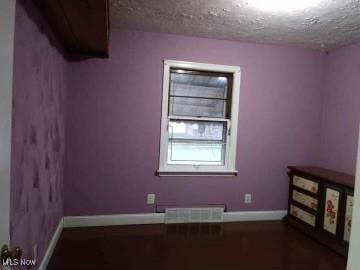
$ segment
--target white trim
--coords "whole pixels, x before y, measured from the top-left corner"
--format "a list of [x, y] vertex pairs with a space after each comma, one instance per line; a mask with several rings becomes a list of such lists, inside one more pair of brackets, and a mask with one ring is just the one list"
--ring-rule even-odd
[[[170, 174], [178, 174], [182, 176], [188, 176], [192, 172], [196, 175], [208, 175], [213, 172], [215, 175], [218, 170], [220, 175], [225, 171], [229, 171], [228, 175], [235, 175], [236, 167], [235, 168], [236, 155], [237, 133], [239, 105], [241, 70], [239, 66], [232, 66], [180, 61], [172, 60], [164, 60], [163, 77], [162, 113], [161, 121], [160, 153], [158, 175]], [[227, 137], [225, 165], [220, 166], [204, 164], [192, 165], [168, 164], [167, 160], [168, 152], [168, 123], [170, 118], [168, 115], [168, 103], [170, 79], [170, 68], [177, 68], [226, 73], [233, 73], [231, 115], [230, 120], [227, 126], [228, 130]], [[186, 119], [183, 117], [171, 117], [175, 119]], [[226, 119], [216, 119], [216, 121], [223, 121]], [[192, 117], [186, 118], [189, 119]]]
[[49, 244], [45, 254], [39, 267], [38, 270], [46, 270], [47, 267], [58, 241], [61, 234], [63, 230], [64, 226], [63, 218], [62, 217], [53, 236]]
[[358, 270], [360, 262], [360, 240], [359, 242], [360, 234], [360, 133], [359, 131], [358, 145], [357, 164], [355, 184], [354, 195], [354, 202], [352, 218], [352, 225], [350, 239], [349, 251], [347, 267], [348, 270]]
[[250, 221], [265, 221], [280, 220], [285, 217], [286, 213], [287, 215], [287, 210], [278, 210], [274, 211], [257, 211], [237, 212], [225, 212], [224, 215], [224, 222], [231, 222]]
[[221, 122], [229, 122], [229, 120], [228, 119], [220, 118], [213, 118], [203, 117], [199, 118], [197, 117], [193, 117], [175, 116], [169, 116], [168, 118], [171, 120], [181, 120], [198, 121], [204, 121]]
[[108, 215], [104, 215], [82, 216], [70, 216], [64, 217], [64, 228], [73, 227], [81, 227], [104, 226], [128, 225], [145, 224], [151, 224], [164, 223], [164, 214], [160, 213], [148, 213], [144, 214], [130, 214]]
[[166, 170], [157, 170], [158, 176], [175, 176], [173, 177], [182, 176], [229, 176], [233, 176], [238, 174], [238, 170], [202, 170], [198, 172], [197, 172], [193, 170], [168, 170], [164, 169]]
[[[85, 227], [108, 226], [127, 225], [150, 224], [161, 224], [165, 222], [165, 215], [162, 213], [148, 213], [144, 214], [130, 214], [108, 215], [79, 216], [70, 216], [64, 217], [64, 228], [79, 227]], [[260, 211], [238, 212], [224, 212], [224, 222], [256, 221], [263, 221], [280, 220], [286, 215], [287, 211], [285, 210], [278, 210], [274, 211]]]
[[195, 62], [183, 61], [164, 59], [164, 65], [169, 66], [176, 68], [192, 69], [197, 70], [205, 71], [220, 72], [231, 73], [240, 72], [241, 70], [239, 66], [224, 65], [214, 64]]
[[231, 124], [230, 122], [231, 132], [230, 141], [228, 145], [229, 149], [228, 160], [228, 167], [231, 169], [235, 170], [236, 168], [236, 151], [238, 136], [237, 137], [239, 118], [239, 114], [240, 92], [240, 88], [241, 74], [240, 67], [238, 71], [234, 72], [233, 77], [233, 89], [232, 93], [231, 116]]

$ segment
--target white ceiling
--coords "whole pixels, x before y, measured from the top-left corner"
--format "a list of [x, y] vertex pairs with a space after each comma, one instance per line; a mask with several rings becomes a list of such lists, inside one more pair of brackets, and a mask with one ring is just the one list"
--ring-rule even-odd
[[360, 42], [360, 0], [323, 0], [318, 6], [299, 11], [287, 13], [277, 12], [266, 12], [255, 9], [251, 4], [251, 0], [110, 0], [111, 26], [118, 28], [126, 28], [140, 30], [180, 34], [221, 39], [295, 46], [324, 50], [328, 50], [355, 43]]

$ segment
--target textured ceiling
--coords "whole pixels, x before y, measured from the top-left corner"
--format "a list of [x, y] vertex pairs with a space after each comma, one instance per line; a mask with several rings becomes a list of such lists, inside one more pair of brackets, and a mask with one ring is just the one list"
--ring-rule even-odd
[[295, 46], [324, 50], [328, 50], [355, 43], [360, 42], [360, 0], [322, 0], [318, 6], [299, 11], [295, 11], [287, 13], [281, 12], [266, 12], [255, 9], [251, 4], [251, 0], [110, 0], [110, 19], [112, 27], [181, 34], [221, 39]]

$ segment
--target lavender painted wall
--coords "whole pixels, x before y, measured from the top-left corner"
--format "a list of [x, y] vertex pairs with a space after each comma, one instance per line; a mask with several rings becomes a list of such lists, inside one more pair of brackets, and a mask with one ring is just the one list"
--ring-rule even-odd
[[[155, 207], [146, 205], [146, 193], [156, 193], [157, 204], [227, 204], [229, 211], [252, 210], [276, 210], [286, 208], [287, 190], [286, 164], [319, 164], [326, 167], [351, 173], [355, 172], [356, 142], [360, 105], [359, 81], [360, 45], [334, 51], [328, 56], [315, 51], [143, 32], [112, 30], [111, 58], [104, 59], [67, 62], [47, 26], [28, 1], [17, 1], [15, 43], [11, 195], [11, 232], [12, 244], [22, 246], [27, 257], [31, 257], [33, 245], [38, 244], [41, 259], [63, 213], [63, 202], [65, 215], [84, 215], [153, 212]], [[163, 58], [242, 66], [242, 75], [237, 156], [238, 177], [155, 177], [158, 164], [159, 151], [162, 69]], [[253, 204], [243, 205], [243, 194], [254, 193]], [[65, 130], [66, 117], [67, 132], [64, 193], [63, 188]], [[68, 86], [69, 90], [65, 111], [65, 93]]]
[[323, 105], [321, 132], [321, 140], [319, 162], [321, 166], [341, 171], [355, 175], [358, 131], [360, 118], [360, 45], [348, 47], [331, 52], [325, 63], [325, 80], [323, 92]]
[[67, 83], [66, 69], [67, 64], [61, 53], [52, 44], [54, 40], [45, 23], [29, 1], [17, 1], [16, 12], [14, 69], [13, 104], [12, 162], [11, 183], [11, 241], [13, 246], [17, 245], [22, 246], [25, 258], [33, 258], [33, 247], [36, 243], [39, 249], [38, 260], [42, 258], [60, 220], [63, 215], [63, 173], [65, 102], [65, 94]]
[[[314, 164], [317, 159], [313, 151], [318, 147], [320, 135], [321, 92], [325, 54], [308, 50], [197, 38], [164, 34], [129, 31], [111, 30], [110, 58], [103, 60], [86, 60], [72, 63], [70, 67], [68, 104], [66, 136], [72, 140], [67, 141], [65, 164], [65, 215], [84, 215], [149, 212], [153, 212], [155, 207], [146, 205], [146, 193], [156, 193], [157, 204], [193, 204], [216, 203], [227, 204], [229, 211], [246, 210], [273, 210], [286, 208], [287, 186], [286, 166], [290, 164]], [[155, 173], [158, 167], [162, 84], [162, 59], [183, 60], [241, 66], [242, 74], [237, 153], [237, 168], [240, 174], [236, 177], [156, 177]], [[253, 203], [248, 205], [243, 204], [243, 195], [248, 192], [253, 193]]]

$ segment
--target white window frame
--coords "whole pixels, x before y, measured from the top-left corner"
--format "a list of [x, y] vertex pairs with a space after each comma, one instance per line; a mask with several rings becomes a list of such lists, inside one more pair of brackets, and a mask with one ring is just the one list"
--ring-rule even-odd
[[[162, 113], [161, 122], [160, 153], [158, 175], [161, 176], [172, 175], [176, 176], [197, 175], [236, 175], [237, 173], [235, 161], [236, 161], [237, 130], [238, 124], [238, 117], [240, 94], [240, 88], [241, 70], [239, 66], [234, 66], [210, 64], [170, 60], [164, 60], [163, 79]], [[169, 101], [170, 73], [171, 68], [184, 69], [200, 71], [206, 71], [232, 74], [233, 78], [230, 122], [229, 120], [227, 126], [228, 130], [227, 135], [226, 153], [224, 165], [180, 165], [168, 164], [168, 126], [170, 119], [181, 119], [181, 117], [168, 117]], [[224, 122], [224, 119], [215, 119], [202, 117], [197, 120], [199, 121], [215, 121]]]

